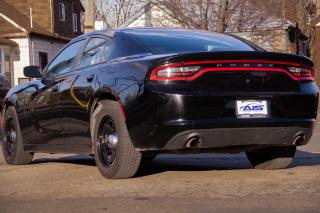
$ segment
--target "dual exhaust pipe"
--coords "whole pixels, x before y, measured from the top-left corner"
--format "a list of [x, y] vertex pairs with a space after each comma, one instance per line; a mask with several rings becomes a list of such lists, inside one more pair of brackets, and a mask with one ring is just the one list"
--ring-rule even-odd
[[[201, 144], [201, 140], [200, 137], [196, 136], [192, 136], [194, 137], [189, 138], [186, 143], [185, 146], [185, 148], [193, 149], [196, 148], [200, 148]], [[300, 146], [300, 145], [304, 144], [304, 143], [306, 139], [306, 138], [305, 134], [301, 134], [297, 135], [294, 139], [293, 138], [292, 145], [296, 146]]]

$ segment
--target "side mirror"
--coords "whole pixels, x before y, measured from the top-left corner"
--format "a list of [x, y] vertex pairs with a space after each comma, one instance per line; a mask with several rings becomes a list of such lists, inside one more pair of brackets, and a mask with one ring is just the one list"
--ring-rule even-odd
[[25, 66], [23, 71], [25, 76], [31, 78], [40, 78], [42, 77], [40, 72], [39, 67], [35, 66], [27, 66], [26, 68]]

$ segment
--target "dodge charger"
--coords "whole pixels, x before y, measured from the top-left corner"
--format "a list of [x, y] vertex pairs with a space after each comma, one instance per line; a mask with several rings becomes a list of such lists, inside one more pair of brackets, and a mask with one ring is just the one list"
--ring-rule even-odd
[[134, 177], [141, 162], [151, 160], [159, 153], [234, 153], [245, 152], [253, 167], [259, 169], [279, 169], [288, 167], [294, 158], [297, 146], [307, 144], [312, 134], [314, 123], [317, 115], [318, 91], [314, 77], [313, 62], [306, 57], [290, 54], [269, 52], [248, 41], [233, 35], [180, 29], [134, 28], [98, 31], [86, 34], [74, 39], [42, 70], [35, 66], [24, 67], [24, 75], [33, 80], [10, 89], [4, 100], [2, 127], [4, 158], [8, 164], [27, 164], [32, 162], [33, 155], [38, 152], [57, 153], [74, 153], [94, 156], [97, 167], [104, 177], [113, 179]]

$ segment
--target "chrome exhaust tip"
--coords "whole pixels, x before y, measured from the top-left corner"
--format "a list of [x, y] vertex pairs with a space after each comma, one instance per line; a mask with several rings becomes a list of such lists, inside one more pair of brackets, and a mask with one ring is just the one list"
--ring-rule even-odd
[[295, 137], [292, 143], [293, 145], [298, 146], [303, 144], [306, 138], [307, 137], [303, 134], [299, 134], [299, 135]]
[[188, 148], [199, 148], [201, 143], [201, 141], [199, 137], [191, 137], [191, 138], [187, 140], [185, 147]]

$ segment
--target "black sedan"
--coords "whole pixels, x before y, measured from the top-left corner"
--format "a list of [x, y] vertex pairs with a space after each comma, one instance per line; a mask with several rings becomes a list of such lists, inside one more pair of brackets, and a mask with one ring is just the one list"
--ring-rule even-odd
[[266, 169], [278, 169], [288, 167], [294, 157], [297, 146], [306, 144], [310, 139], [317, 114], [318, 90], [314, 78], [313, 63], [308, 58], [296, 55], [268, 52], [249, 42], [233, 35], [174, 29], [122, 29], [93, 32], [79, 37], [71, 41], [41, 73], [37, 67], [25, 67], [24, 75], [36, 80], [11, 88], [4, 101], [3, 140], [3, 153], [7, 164], [29, 164], [35, 152], [62, 153], [74, 153], [94, 155], [96, 163], [102, 175], [108, 178], [128, 178], [134, 176], [142, 160], [150, 160], [160, 153], [184, 153], [217, 152], [237, 153], [245, 151], [249, 160], [255, 168]]

